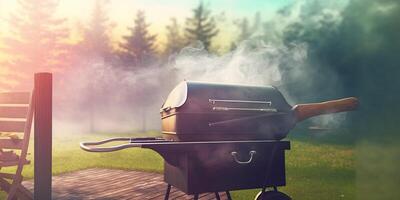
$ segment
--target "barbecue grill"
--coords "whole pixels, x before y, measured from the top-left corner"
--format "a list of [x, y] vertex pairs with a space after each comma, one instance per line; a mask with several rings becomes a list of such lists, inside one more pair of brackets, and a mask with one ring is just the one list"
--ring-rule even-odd
[[[285, 150], [290, 150], [290, 142], [282, 140], [295, 125], [296, 123], [313, 116], [324, 114], [354, 110], [357, 106], [358, 102], [356, 98], [349, 98], [313, 104], [300, 104], [293, 107], [288, 104], [281, 93], [274, 87], [249, 86], [194, 82], [184, 81], [174, 88], [160, 110], [162, 122], [162, 128], [163, 138], [114, 138], [98, 142], [81, 142], [81, 149], [92, 152], [109, 152], [134, 147], [149, 148], [159, 153], [164, 159], [164, 180], [168, 185], [166, 190], [165, 199], [168, 199], [171, 185], [190, 195], [194, 195], [194, 199], [198, 199], [199, 194], [207, 192], [215, 192], [217, 200], [219, 197], [218, 192], [222, 191], [226, 192], [228, 199], [231, 199], [229, 191], [242, 189], [261, 188], [261, 192], [257, 195], [256, 199], [277, 199], [281, 200], [290, 199], [287, 195], [278, 191], [277, 187], [286, 185], [285, 164]], [[101, 146], [107, 143], [121, 141], [126, 143], [116, 146]]]

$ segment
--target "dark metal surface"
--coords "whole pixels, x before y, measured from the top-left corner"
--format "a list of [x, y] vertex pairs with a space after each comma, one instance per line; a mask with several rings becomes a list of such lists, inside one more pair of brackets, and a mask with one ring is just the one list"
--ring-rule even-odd
[[[283, 186], [286, 184], [285, 175], [285, 150], [290, 149], [290, 141], [258, 140], [232, 141], [200, 141], [196, 142], [174, 141], [169, 141], [158, 138], [113, 138], [107, 140], [96, 142], [87, 142], [81, 143], [81, 148], [87, 151], [96, 152], [109, 152], [134, 147], [149, 148], [159, 153], [165, 159], [164, 170], [164, 180], [169, 184], [179, 189], [188, 194], [198, 194], [208, 192], [230, 191], [231, 190], [261, 188]], [[103, 145], [117, 141], [125, 141], [129, 143], [115, 146], [99, 147], [97, 145]], [[168, 189], [167, 187], [166, 198], [168, 198]]]
[[[284, 151], [290, 149], [290, 143], [287, 141], [270, 141], [263, 140], [259, 141], [220, 141], [198, 142], [169, 142], [157, 144], [153, 143], [142, 144], [142, 148], [149, 148], [155, 150], [165, 159], [164, 174], [165, 181], [173, 186], [178, 188], [188, 194], [197, 194], [207, 192], [225, 191], [241, 189], [260, 188], [270, 186], [281, 186], [285, 185], [285, 156]], [[251, 162], [244, 164], [237, 163], [231, 152], [236, 152], [236, 156], [238, 160], [249, 160], [252, 155]], [[252, 151], [258, 152], [250, 155]]]
[[296, 122], [295, 116], [290, 105], [286, 101], [283, 96], [275, 87], [266, 87], [235, 85], [193, 82], [182, 82], [172, 91], [161, 109], [162, 129], [165, 138], [180, 141], [230, 140], [260, 140], [264, 139], [279, 140], [285, 137], [289, 131], [293, 128]]
[[165, 195], [164, 200], [168, 200], [169, 198], [170, 193], [171, 189], [171, 185], [169, 184], [168, 183], [167, 188]]

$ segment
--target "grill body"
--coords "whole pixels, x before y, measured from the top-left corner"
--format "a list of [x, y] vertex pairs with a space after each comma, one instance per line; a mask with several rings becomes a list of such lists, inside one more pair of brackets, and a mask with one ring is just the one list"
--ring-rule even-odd
[[[169, 184], [178, 188], [188, 194], [197, 194], [207, 192], [228, 191], [232, 190], [258, 188], [273, 186], [283, 186], [286, 184], [285, 179], [285, 150], [291, 149], [289, 141], [269, 141], [261, 140], [259, 141], [226, 141], [204, 142], [176, 142], [166, 145], [157, 145], [151, 144], [143, 147], [150, 148], [161, 154], [165, 160], [164, 169], [164, 180]], [[251, 162], [239, 164], [237, 161], [248, 162], [252, 156], [248, 153], [252, 151], [256, 152], [252, 157]], [[236, 161], [231, 152], [236, 152]]]
[[184, 81], [177, 86], [170, 94], [160, 110], [162, 121], [162, 131], [164, 138], [177, 141], [244, 140], [279, 140], [285, 137], [295, 124], [296, 120], [291, 106], [286, 102], [283, 96], [276, 88], [269, 86], [250, 86], [193, 82]]
[[[139, 147], [152, 149], [159, 153], [165, 160], [164, 169], [164, 179], [168, 184], [165, 199], [169, 197], [171, 185], [188, 194], [194, 194], [195, 199], [198, 199], [200, 193], [215, 192], [218, 199], [218, 192], [245, 189], [263, 188], [257, 197], [270, 198], [279, 195], [281, 199], [291, 199], [286, 195], [278, 192], [276, 187], [286, 185], [285, 162], [285, 151], [290, 149], [290, 141], [282, 141], [297, 122], [319, 115], [355, 110], [359, 101], [354, 97], [318, 103], [304, 104], [298, 104], [293, 107], [287, 103], [283, 96], [275, 87], [267, 86], [251, 86], [193, 82], [183, 81], [171, 92], [160, 110], [162, 125], [163, 138], [113, 138], [98, 142], [89, 142], [81, 143], [81, 148], [87, 151], [96, 152], [109, 152], [134, 147]], [[129, 141], [129, 143], [110, 147], [94, 147], [116, 141]], [[266, 187], [274, 187], [274, 191], [265, 191]]]

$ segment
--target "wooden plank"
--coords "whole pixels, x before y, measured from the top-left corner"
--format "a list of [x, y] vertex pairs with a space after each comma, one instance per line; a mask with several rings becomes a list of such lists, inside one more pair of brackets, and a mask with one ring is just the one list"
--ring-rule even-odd
[[[53, 177], [53, 200], [84, 199], [120, 199], [139, 200], [154, 199], [160, 200], [164, 199], [167, 184], [163, 181], [162, 174], [134, 171], [107, 169], [89, 169], [85, 170], [69, 173]], [[187, 195], [176, 188], [172, 187], [170, 197], [170, 199], [193, 199], [193, 195]], [[215, 193], [205, 193], [199, 195], [199, 199], [210, 200], [215, 200]], [[32, 179], [28, 185], [26, 181], [24, 184], [28, 189], [33, 190]], [[227, 199], [225, 194], [221, 192], [220, 195], [221, 199]]]
[[0, 178], [0, 188], [4, 191], [8, 192], [11, 186], [11, 184], [9, 182], [2, 178]]
[[1, 93], [0, 94], [0, 104], [29, 104], [30, 97], [30, 93], [28, 92], [3, 92]]
[[15, 174], [4, 173], [0, 173], [0, 178], [13, 179], [15, 175]]
[[23, 121], [0, 121], [0, 132], [24, 132], [25, 126], [25, 122]]
[[23, 141], [22, 139], [0, 139], [0, 148], [3, 149], [22, 149], [22, 145]]
[[26, 118], [28, 111], [28, 107], [26, 106], [15, 107], [13, 106], [0, 106], [0, 118]]
[[18, 185], [18, 193], [17, 191], [16, 196], [19, 198], [17, 199], [24, 200], [33, 200], [33, 196], [32, 192], [27, 189], [21, 185]]
[[[19, 160], [15, 160], [17, 161], [0, 161], [0, 167], [6, 167], [15, 166], [19, 164]], [[21, 162], [23, 163], [21, 164], [25, 165], [30, 164], [30, 161], [29, 160], [25, 160]]]

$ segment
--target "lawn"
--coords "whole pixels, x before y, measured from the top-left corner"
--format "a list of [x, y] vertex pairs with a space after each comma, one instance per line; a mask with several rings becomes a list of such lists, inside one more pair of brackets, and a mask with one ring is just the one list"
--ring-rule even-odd
[[[319, 143], [311, 139], [291, 138], [291, 150], [286, 152], [287, 158], [286, 166], [287, 168], [287, 186], [280, 189], [295, 199], [355, 199], [356, 192], [355, 183], [355, 173], [354, 145], [342, 145], [323, 142]], [[162, 173], [163, 167], [163, 158], [153, 151], [144, 149], [128, 149], [111, 153], [91, 153], [83, 151], [79, 148], [79, 142], [83, 141], [104, 139], [110, 137], [110, 135], [98, 134], [99, 135], [83, 136], [74, 135], [66, 136], [55, 136], [53, 139], [53, 175], [89, 168], [108, 168], [149, 171]], [[239, 200], [252, 199], [258, 191], [257, 190], [233, 191], [233, 198]], [[33, 164], [25, 167], [23, 173], [28, 180], [33, 177]], [[0, 192], [0, 199], [4, 199], [4, 194]], [[6, 169], [6, 171], [10, 171], [14, 169]], [[148, 133], [151, 135], [158, 133]], [[33, 145], [30, 146], [32, 152]], [[34, 155], [31, 153], [30, 158]]]

